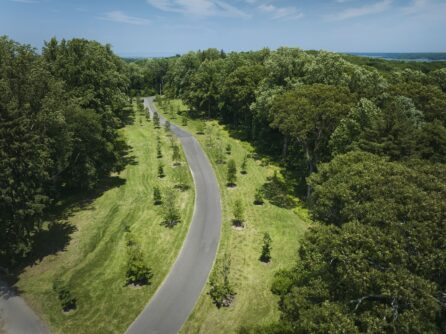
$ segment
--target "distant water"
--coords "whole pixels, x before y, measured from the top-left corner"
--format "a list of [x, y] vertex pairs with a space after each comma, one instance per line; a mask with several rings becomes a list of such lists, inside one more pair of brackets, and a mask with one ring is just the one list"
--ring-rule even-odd
[[352, 52], [347, 54], [349, 54], [357, 56], [361, 56], [374, 58], [378, 58], [388, 60], [412, 61], [428, 62], [435, 61], [446, 61], [446, 53], [370, 53]]

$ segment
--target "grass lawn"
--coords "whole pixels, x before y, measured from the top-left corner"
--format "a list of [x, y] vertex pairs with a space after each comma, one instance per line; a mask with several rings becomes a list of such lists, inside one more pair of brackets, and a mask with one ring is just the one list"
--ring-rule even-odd
[[[48, 229], [57, 225], [62, 229], [67, 228], [74, 232], [63, 237], [68, 239], [65, 249], [54, 254], [46, 256], [33, 265], [26, 267], [19, 277], [17, 284], [26, 300], [49, 325], [53, 333], [123, 333], [144, 307], [165, 277], [179, 252], [192, 217], [194, 202], [194, 189], [192, 179], [183, 154], [181, 166], [173, 168], [172, 160], [171, 137], [162, 129], [155, 130], [152, 123], [147, 121], [143, 113], [135, 112], [135, 122], [121, 130], [131, 148], [131, 154], [134, 159], [123, 172], [112, 177], [114, 185], [87, 204], [69, 209], [65, 214], [65, 218], [48, 225]], [[150, 285], [140, 287], [126, 286], [125, 277], [127, 260], [126, 225], [131, 230], [140, 244], [146, 263], [152, 270], [154, 276]], [[177, 203], [181, 210], [182, 222], [171, 229], [162, 225], [162, 207], [153, 205], [153, 187], [158, 184], [162, 193], [167, 189], [173, 189], [176, 183], [176, 175], [181, 169], [190, 189], [182, 192], [177, 189]], [[66, 313], [62, 311], [56, 295], [52, 289], [53, 280], [60, 278], [70, 285], [74, 296], [77, 300], [77, 309]], [[157, 160], [156, 143], [157, 134], [162, 140], [163, 158]], [[165, 178], [158, 179], [158, 163], [161, 159], [164, 164]]]
[[[230, 257], [231, 265], [230, 280], [237, 293], [235, 299], [230, 307], [217, 309], [208, 294], [209, 286], [205, 288], [186, 324], [182, 328], [181, 333], [235, 333], [243, 325], [248, 326], [265, 324], [278, 319], [277, 299], [270, 291], [274, 273], [283, 268], [290, 268], [296, 259], [299, 242], [310, 223], [304, 210], [297, 205], [293, 209], [279, 207], [266, 200], [264, 205], [259, 206], [253, 204], [256, 189], [269, 182], [267, 177], [272, 177], [279, 168], [271, 163], [260, 159], [248, 158], [246, 175], [240, 174], [240, 166], [245, 156], [254, 153], [250, 144], [230, 137], [225, 129], [215, 121], [206, 122], [204, 134], [197, 134], [197, 129], [202, 131], [202, 121], [189, 119], [186, 126], [181, 115], [172, 119], [173, 111], [163, 110], [158, 106], [164, 116], [195, 134], [211, 161], [217, 175], [222, 193], [223, 222], [222, 235], [217, 258], [221, 258], [226, 254]], [[236, 187], [231, 189], [226, 186], [227, 165], [217, 163], [221, 155], [222, 151], [226, 161], [234, 159], [238, 169]], [[234, 203], [238, 199], [242, 201], [245, 212], [245, 228], [236, 230], [232, 224]], [[269, 233], [272, 239], [272, 261], [266, 265], [259, 260], [265, 231]], [[179, 110], [180, 114], [186, 115], [185, 108], [179, 100], [171, 101], [173, 106], [172, 110]], [[231, 144], [231, 154], [226, 153], [226, 145]]]

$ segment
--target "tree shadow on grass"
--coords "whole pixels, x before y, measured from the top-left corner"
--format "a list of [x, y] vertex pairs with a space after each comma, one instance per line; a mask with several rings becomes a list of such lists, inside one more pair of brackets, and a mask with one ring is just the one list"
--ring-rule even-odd
[[[24, 258], [16, 259], [9, 264], [5, 263], [0, 266], [0, 277], [7, 282], [9, 286], [13, 286], [18, 280], [20, 275], [26, 267], [35, 265], [49, 255], [53, 255], [65, 250], [72, 238], [72, 235], [78, 228], [70, 222], [70, 218], [78, 211], [91, 209], [91, 203], [107, 191], [121, 186], [125, 184], [126, 180], [116, 176], [111, 176], [101, 180], [95, 189], [87, 193], [83, 193], [79, 192], [64, 196], [54, 206], [51, 210], [47, 212], [43, 220], [42, 228], [34, 233], [32, 237], [32, 248]], [[15, 293], [19, 294], [18, 289]]]
[[295, 207], [296, 203], [293, 197], [289, 195], [290, 191], [287, 183], [279, 178], [275, 172], [274, 175], [267, 178], [267, 182], [262, 186], [261, 190], [265, 198], [272, 204], [282, 208], [291, 209]]

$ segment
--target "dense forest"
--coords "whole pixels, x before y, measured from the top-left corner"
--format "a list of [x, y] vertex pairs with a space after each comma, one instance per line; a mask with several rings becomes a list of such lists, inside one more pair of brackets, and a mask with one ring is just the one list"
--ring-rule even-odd
[[446, 63], [393, 62], [324, 52], [285, 48], [274, 51], [266, 49], [255, 52], [231, 53], [210, 49], [170, 58], [129, 61], [130, 94], [162, 94], [172, 98], [181, 98], [189, 107], [192, 116], [218, 120], [227, 126], [233, 135], [254, 144], [259, 153], [271, 156], [281, 162], [284, 176], [290, 189], [306, 203], [316, 224], [308, 232], [299, 251], [295, 267], [278, 273], [271, 290], [280, 297], [281, 321], [262, 328], [243, 328], [241, 332], [291, 333], [445, 333], [446, 326]]
[[0, 259], [3, 266], [13, 264], [30, 251], [34, 235], [40, 228], [45, 215], [59, 200], [72, 193], [91, 191], [103, 179], [125, 167], [126, 144], [117, 132], [129, 119], [128, 96], [161, 94], [171, 98], [180, 98], [188, 105], [190, 116], [218, 120], [229, 127], [232, 135], [254, 144], [258, 152], [280, 161], [288, 189], [305, 202], [315, 223], [308, 232], [297, 255], [295, 267], [277, 273], [272, 291], [279, 296], [280, 321], [267, 327], [241, 328], [241, 332], [288, 333], [445, 333], [446, 326], [446, 63], [427, 63], [392, 62], [317, 51], [283, 48], [273, 51], [266, 49], [255, 52], [227, 53], [214, 49], [188, 53], [178, 57], [130, 61], [126, 62], [112, 53], [110, 46], [80, 39], [47, 42], [41, 52], [1, 36], [0, 49]]
[[40, 229], [43, 216], [54, 207], [56, 202], [72, 193], [92, 190], [101, 180], [112, 172], [121, 170], [125, 162], [126, 144], [115, 131], [124, 124], [128, 116], [128, 80], [126, 63], [112, 53], [110, 47], [95, 42], [79, 39], [57, 41], [53, 39], [46, 43], [40, 55], [28, 45], [21, 45], [5, 37], [0, 37], [0, 248], [1, 267], [13, 265], [30, 251], [35, 233]]

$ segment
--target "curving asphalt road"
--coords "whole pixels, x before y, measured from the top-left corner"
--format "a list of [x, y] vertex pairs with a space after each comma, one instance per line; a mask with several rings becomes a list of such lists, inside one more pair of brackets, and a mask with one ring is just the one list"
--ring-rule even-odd
[[22, 298], [17, 295], [6, 283], [0, 280], [0, 333], [17, 334], [49, 334], [50, 332], [46, 326], [31, 309]]
[[[176, 334], [180, 329], [192, 311], [199, 296], [206, 282], [215, 258], [220, 237], [221, 217], [220, 192], [215, 174], [209, 161], [198, 143], [192, 135], [172, 124], [171, 129], [181, 142], [194, 179], [196, 190], [195, 210], [189, 230], [179, 255], [170, 272], [151, 300], [142, 312], [126, 331], [127, 334]], [[149, 108], [149, 112], [153, 114], [155, 110], [152, 98], [144, 98], [144, 105]], [[162, 122], [166, 121], [160, 116]]]

